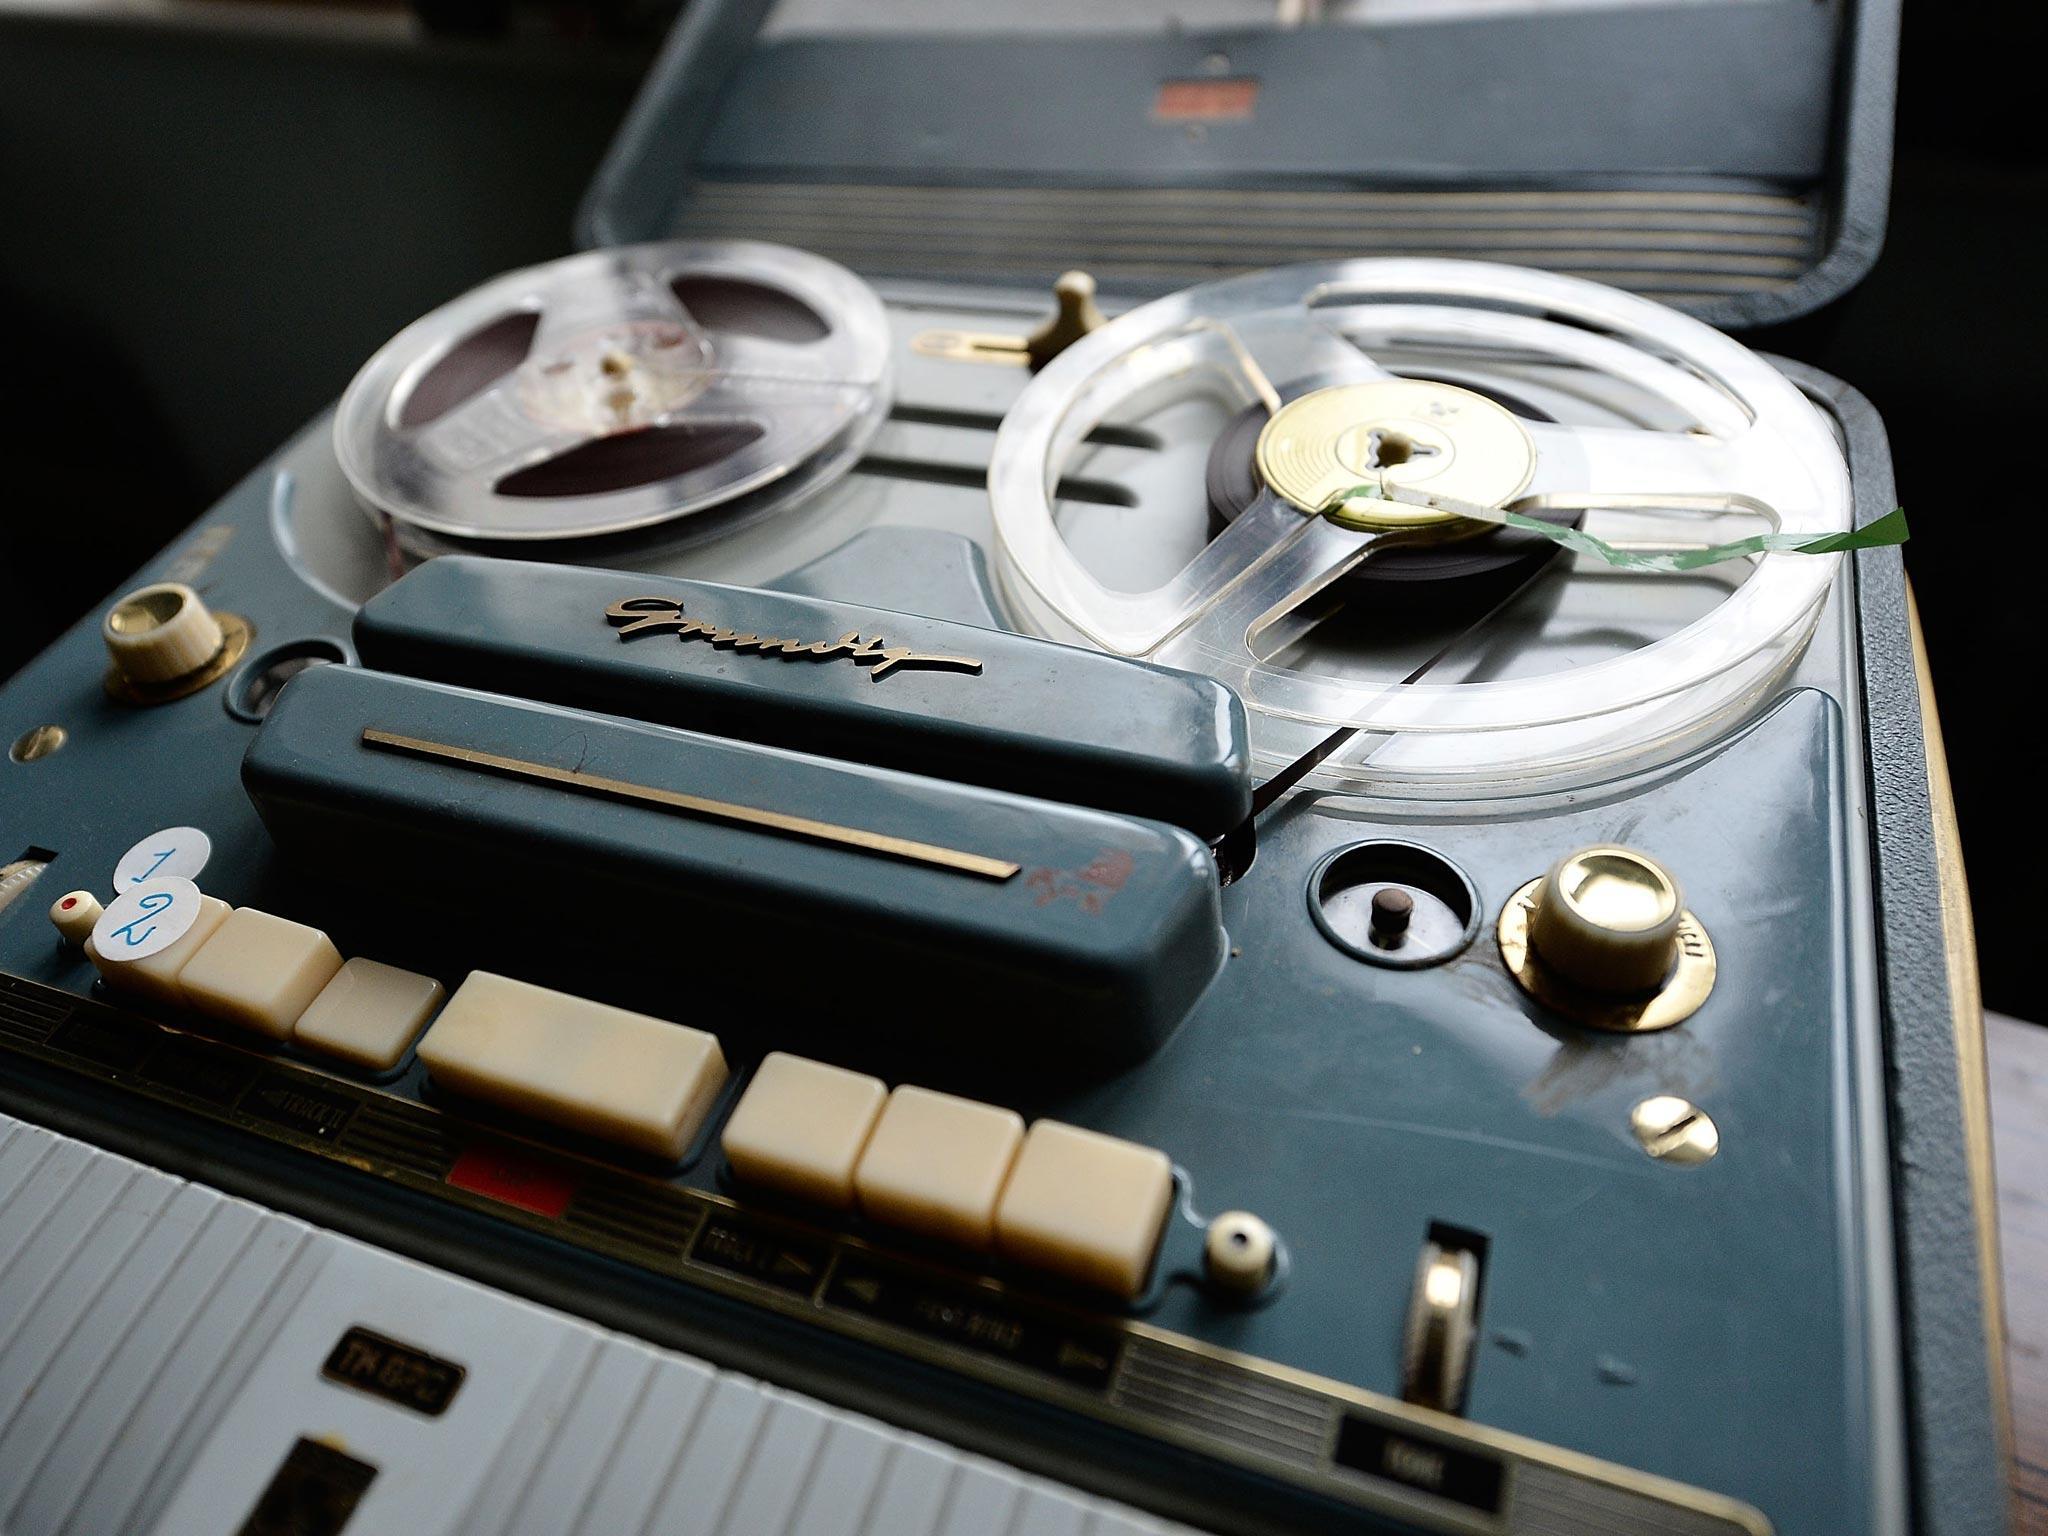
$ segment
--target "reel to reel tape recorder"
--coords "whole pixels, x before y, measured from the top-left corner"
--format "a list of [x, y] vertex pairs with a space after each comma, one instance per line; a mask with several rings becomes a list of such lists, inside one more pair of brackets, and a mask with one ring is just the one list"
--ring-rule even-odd
[[[1679, 749], [1746, 710], [1802, 650], [1837, 563], [1825, 555], [1705, 573], [1675, 605], [1670, 580], [1562, 561], [1543, 540], [1410, 503], [1324, 505], [1361, 479], [1581, 523], [1589, 510], [1626, 544], [1684, 550], [1757, 529], [1815, 537], [1849, 528], [1850, 495], [1836, 440], [1797, 388], [1723, 336], [1655, 304], [1548, 274], [1441, 261], [1373, 261], [1291, 269], [1190, 289], [1075, 345], [997, 411], [899, 407], [897, 422], [992, 438], [988, 519], [938, 516], [988, 553], [997, 617], [1028, 632], [1215, 676], [1246, 701], [1261, 753], [1272, 761], [1340, 724], [1383, 739], [1348, 777], [1381, 793], [1464, 797], [1478, 784], [1520, 790]], [[309, 576], [357, 603], [418, 557], [451, 552], [545, 551], [575, 562], [767, 583], [787, 573], [793, 550], [829, 554], [848, 540], [885, 457], [861, 458], [889, 410], [889, 322], [877, 297], [847, 271], [800, 252], [739, 241], [598, 251], [489, 284], [402, 332], [359, 373], [336, 417], [334, 457], [384, 537], [304, 496], [279, 513], [298, 531]], [[1397, 595], [1398, 622], [1337, 623], [1341, 589]], [[907, 337], [920, 359], [956, 342], [936, 326]], [[1333, 777], [1363, 748], [1318, 763]]]
[[[1146, 1528], [1132, 1504], [1212, 1529], [1898, 1531], [1952, 1467], [1929, 1460], [1917, 1308], [1974, 1319], [1924, 1247], [1926, 1195], [1893, 1158], [1919, 1120], [1886, 1085], [1886, 1051], [1947, 1039], [1948, 984], [1917, 991], [1884, 927], [1935, 894], [1893, 788], [1920, 770], [1918, 720], [1874, 720], [1903, 641], [1895, 556], [1844, 556], [1890, 504], [1881, 433], [1856, 397], [1649, 300], [1561, 274], [1437, 258], [1341, 260], [1232, 275], [1104, 316], [1086, 279], [1064, 279], [1052, 321], [1027, 292], [866, 280], [824, 257], [757, 241], [681, 239], [594, 250], [489, 282], [395, 336], [311, 428], [2, 691], [8, 834], [30, 844], [0, 888], [0, 1094], [28, 1122], [0, 1120], [0, 1373], [64, 1402], [0, 1417], [0, 1523], [15, 1531], [221, 1529], [308, 1500], [329, 1529], [1061, 1530]], [[773, 1390], [571, 1319], [572, 1313], [782, 1383]]]

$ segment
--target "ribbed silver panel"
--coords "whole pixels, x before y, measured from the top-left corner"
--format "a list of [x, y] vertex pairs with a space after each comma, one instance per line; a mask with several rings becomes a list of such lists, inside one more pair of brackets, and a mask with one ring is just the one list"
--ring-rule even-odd
[[[757, 1536], [1135, 1536], [1169, 1529], [1123, 1508], [479, 1287], [0, 1115], [0, 1532], [8, 1536], [215, 1536], [238, 1529], [285, 1452], [298, 1438], [313, 1438], [377, 1468], [348, 1530], [482, 1536]], [[347, 1327], [365, 1326], [463, 1363], [469, 1373], [442, 1416], [431, 1417], [321, 1378], [321, 1361]]]
[[1314, 1467], [1323, 1461], [1334, 1415], [1327, 1399], [1283, 1381], [1250, 1373], [1230, 1365], [1158, 1347], [1154, 1341], [1140, 1337], [1129, 1343], [1113, 1381], [1112, 1394], [1119, 1405], [1209, 1434], [1229, 1438], [1277, 1459]]
[[1526, 1536], [1658, 1536], [1724, 1536], [1730, 1525], [1720, 1516], [1651, 1499], [1624, 1488], [1591, 1485], [1542, 1466], [1527, 1463], [1519, 1470], [1515, 1504], [1519, 1530]]
[[205, 1427], [239, 1388], [311, 1274], [301, 1261], [310, 1229], [0, 1116], [0, 1416], [0, 1532], [92, 1535], [147, 1529], [198, 1448]]
[[1324, 190], [938, 187], [788, 182], [703, 181], [689, 190], [678, 230], [697, 238], [744, 237], [798, 244], [868, 274], [964, 277], [1035, 276], [1079, 266], [1104, 279], [1179, 286], [1238, 271], [1284, 263], [1368, 256], [1452, 257], [1538, 267], [1601, 281], [1676, 303], [1781, 287], [1821, 257], [1821, 212], [1812, 194], [1746, 190]]

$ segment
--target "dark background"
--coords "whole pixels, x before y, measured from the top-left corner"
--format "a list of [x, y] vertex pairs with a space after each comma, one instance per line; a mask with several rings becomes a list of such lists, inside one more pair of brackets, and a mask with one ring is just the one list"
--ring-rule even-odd
[[2048, 609], [2048, 543], [2042, 542], [2042, 482], [2048, 479], [2048, 396], [2040, 382], [2048, 348], [2043, 246], [2048, 236], [2048, 143], [2038, 61], [2048, 28], [2040, 7], [1906, 2], [1904, 17], [1895, 168], [1888, 237], [1874, 271], [1850, 293], [1806, 321], [1745, 337], [1751, 344], [1810, 362], [1865, 392], [1885, 418], [1912, 537], [1904, 552], [1929, 650], [1975, 911], [1987, 1007], [2048, 1023], [2048, 983], [2031, 961], [2043, 942], [2034, 921], [2045, 854], [2040, 756], [2048, 739], [2040, 665]]
[[[332, 400], [370, 351], [405, 323], [490, 273], [567, 251], [573, 209], [649, 57], [646, 41], [549, 36], [417, 45], [342, 26], [325, 39], [0, 16], [0, 458], [10, 495], [0, 521], [0, 677], [11, 672]], [[2031, 7], [1907, 5], [1890, 238], [1875, 271], [1851, 294], [1810, 319], [1747, 339], [1843, 376], [1885, 414], [1914, 535], [1906, 555], [1928, 636], [1975, 901], [1988, 1004], [2023, 1017], [2048, 1020], [2048, 992], [2028, 959], [2040, 942], [2030, 925], [2043, 850], [2034, 745], [2043, 735], [2036, 629], [2047, 606], [2035, 487], [2048, 446], [2036, 373], [2048, 338], [2038, 245], [2048, 181], [2037, 60], [2047, 25]]]

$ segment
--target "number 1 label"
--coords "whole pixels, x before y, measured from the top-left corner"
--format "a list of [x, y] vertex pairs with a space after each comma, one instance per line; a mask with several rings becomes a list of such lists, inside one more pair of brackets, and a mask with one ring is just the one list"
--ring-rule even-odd
[[117, 895], [126, 893], [151, 880], [168, 877], [196, 880], [204, 870], [210, 858], [211, 842], [207, 834], [195, 827], [179, 826], [157, 831], [133, 845], [121, 858], [114, 874], [114, 888]]

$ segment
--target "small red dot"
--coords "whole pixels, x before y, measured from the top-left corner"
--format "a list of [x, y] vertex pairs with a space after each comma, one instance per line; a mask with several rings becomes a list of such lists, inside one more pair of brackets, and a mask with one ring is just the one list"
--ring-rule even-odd
[[67, 897], [62, 901], [61, 906], [63, 910], [69, 910], [76, 906], [77, 902], [75, 897]]

